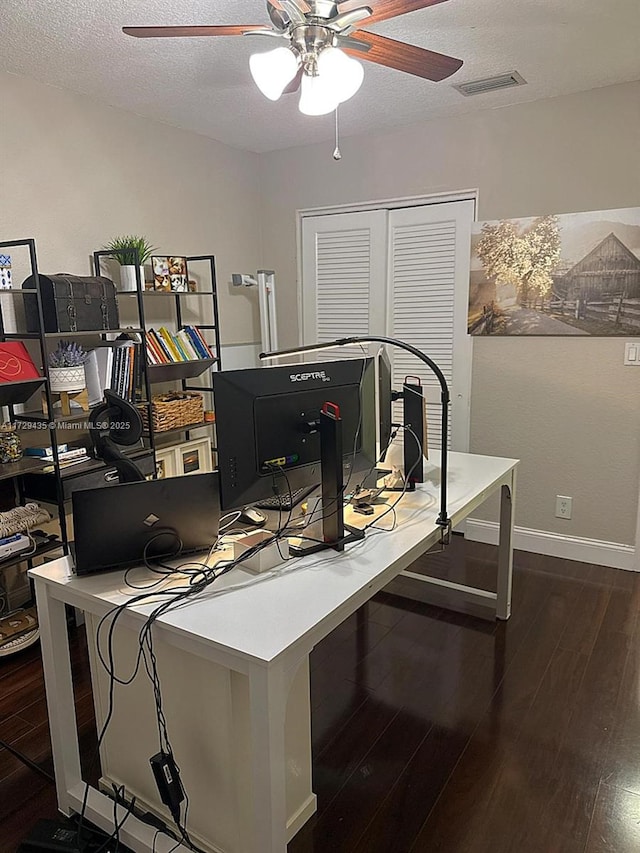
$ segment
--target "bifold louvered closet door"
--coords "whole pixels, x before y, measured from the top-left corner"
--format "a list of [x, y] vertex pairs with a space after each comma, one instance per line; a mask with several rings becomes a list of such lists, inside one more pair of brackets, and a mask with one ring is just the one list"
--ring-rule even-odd
[[[474, 215], [474, 201], [466, 200], [398, 209], [304, 217], [303, 222], [303, 344], [349, 335], [366, 334], [388, 335], [413, 345], [431, 357], [443, 371], [449, 385], [452, 403], [449, 428], [451, 448], [468, 451], [469, 402], [471, 371], [471, 343], [466, 333], [469, 269], [470, 230]], [[429, 446], [439, 447], [441, 431], [440, 389], [437, 379], [427, 366], [402, 350], [391, 346], [389, 353], [393, 366], [393, 387], [400, 389], [406, 375], [419, 376], [426, 389]]]

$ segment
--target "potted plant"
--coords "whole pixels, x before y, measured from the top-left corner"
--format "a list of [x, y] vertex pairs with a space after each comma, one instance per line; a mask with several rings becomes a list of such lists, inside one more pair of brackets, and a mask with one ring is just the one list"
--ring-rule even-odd
[[88, 354], [81, 346], [74, 342], [60, 340], [55, 351], [51, 352], [48, 356], [50, 387], [54, 393], [81, 391], [85, 386], [85, 376], [84, 365]]
[[135, 267], [139, 263], [141, 284], [144, 288], [144, 265], [156, 250], [144, 237], [132, 235], [125, 235], [113, 239], [104, 248], [120, 263], [121, 287], [122, 291], [135, 291], [137, 287]]

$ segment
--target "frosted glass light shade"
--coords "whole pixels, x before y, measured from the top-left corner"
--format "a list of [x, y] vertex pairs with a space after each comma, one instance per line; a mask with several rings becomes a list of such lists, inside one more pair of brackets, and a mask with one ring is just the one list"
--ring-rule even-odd
[[362, 84], [364, 77], [364, 68], [358, 61], [351, 58], [338, 48], [332, 47], [326, 47], [319, 55], [317, 64], [319, 76], [333, 87], [339, 103], [345, 102], [357, 93]]
[[334, 111], [340, 102], [337, 88], [329, 77], [313, 76], [305, 74], [302, 78], [299, 108], [300, 112], [312, 116], [324, 115]]
[[285, 47], [279, 47], [265, 53], [253, 54], [249, 60], [251, 73], [255, 83], [263, 94], [271, 100], [276, 101], [280, 98], [285, 88], [294, 78], [298, 69], [298, 62], [293, 52]]

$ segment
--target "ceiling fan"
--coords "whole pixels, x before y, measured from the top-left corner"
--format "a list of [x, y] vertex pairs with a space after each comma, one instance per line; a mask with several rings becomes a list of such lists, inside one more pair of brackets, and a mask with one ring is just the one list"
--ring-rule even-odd
[[300, 111], [309, 115], [322, 115], [333, 111], [357, 92], [363, 82], [364, 68], [352, 57], [357, 57], [433, 81], [440, 81], [454, 74], [463, 64], [461, 60], [359, 29], [364, 25], [370, 25], [437, 4], [447, 0], [371, 0], [370, 5], [361, 5], [358, 0], [266, 0], [271, 27], [260, 25], [186, 26], [123, 27], [124, 34], [140, 38], [252, 35], [266, 37], [282, 44], [266, 53], [253, 54], [250, 59], [251, 72], [256, 84], [265, 96], [275, 101], [284, 93], [301, 91]]

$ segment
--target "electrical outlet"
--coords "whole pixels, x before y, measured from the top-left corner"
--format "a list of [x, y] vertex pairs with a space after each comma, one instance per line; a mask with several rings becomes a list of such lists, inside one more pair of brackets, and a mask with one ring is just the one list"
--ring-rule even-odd
[[557, 495], [556, 498], [556, 507], [555, 516], [559, 518], [571, 519], [572, 515], [572, 497]]

